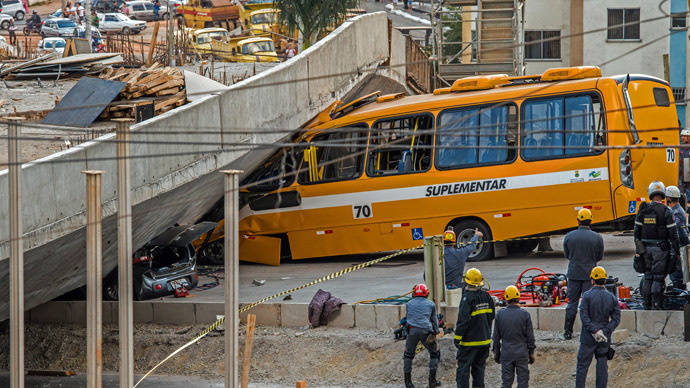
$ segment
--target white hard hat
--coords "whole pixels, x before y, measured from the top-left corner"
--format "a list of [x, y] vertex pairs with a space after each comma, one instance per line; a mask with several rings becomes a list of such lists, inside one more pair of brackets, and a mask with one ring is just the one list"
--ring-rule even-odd
[[651, 183], [650, 184], [648, 188], [648, 194], [650, 199], [656, 195], [660, 195], [665, 198], [666, 192], [666, 188], [664, 184], [659, 181], [655, 181]]
[[668, 186], [666, 189], [666, 197], [674, 198], [675, 199], [680, 198], [681, 194], [679, 189], [675, 186]]
[[680, 135], [683, 136], [690, 136], [690, 129], [683, 129], [682, 131], [681, 129]]

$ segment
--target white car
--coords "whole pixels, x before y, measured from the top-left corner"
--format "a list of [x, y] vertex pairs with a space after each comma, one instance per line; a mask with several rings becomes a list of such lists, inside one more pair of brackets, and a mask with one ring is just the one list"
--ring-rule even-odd
[[23, 4], [21, 0], [0, 0], [0, 8], [2, 9], [1, 13], [9, 15], [13, 17], [17, 20], [23, 20], [25, 16], [25, 9]]
[[66, 46], [66, 42], [65, 39], [58, 37], [46, 37], [46, 38], [38, 42], [37, 51], [41, 54], [49, 53], [55, 51], [59, 53], [59, 54], [63, 54]]
[[2, 13], [0, 13], [0, 28], [6, 30], [9, 28], [10, 22], [13, 18], [12, 16]]
[[98, 13], [99, 21], [99, 29], [105, 33], [112, 32], [126, 34], [138, 34], [146, 28], [146, 22], [142, 21], [131, 20], [129, 17], [120, 13], [106, 13], [104, 14]]

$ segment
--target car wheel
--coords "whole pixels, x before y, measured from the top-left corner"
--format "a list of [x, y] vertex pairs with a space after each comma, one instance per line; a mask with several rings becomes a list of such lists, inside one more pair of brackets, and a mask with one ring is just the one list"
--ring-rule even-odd
[[203, 256], [206, 262], [211, 265], [224, 265], [224, 245], [223, 240], [218, 240], [213, 242], [209, 243], [203, 252]]
[[132, 20], [139, 20], [134, 16], [130, 16], [128, 17]]
[[130, 28], [126, 27], [123, 27], [122, 32], [122, 34], [127, 35], [131, 34], [130, 33]]
[[15, 19], [18, 20], [23, 20], [25, 16], [25, 15], [24, 11], [17, 11], [15, 14]]
[[[457, 241], [464, 243], [469, 242], [475, 233], [475, 229], [478, 229], [483, 235], [483, 241], [488, 241], [492, 240], [491, 230], [481, 221], [473, 219], [469, 219], [467, 220], [463, 220], [452, 226], [457, 236]], [[470, 254], [467, 261], [481, 261], [489, 259], [493, 257], [493, 243], [483, 242], [485, 243], [479, 243], [474, 250]]]
[[9, 28], [9, 22], [6, 20], [1, 23], [0, 24], [0, 28], [6, 30]]
[[167, 12], [162, 15], [162, 19], [167, 21], [169, 18], [169, 16]]
[[45, 33], [41, 32], [41, 37], [44, 39], [46, 37]]

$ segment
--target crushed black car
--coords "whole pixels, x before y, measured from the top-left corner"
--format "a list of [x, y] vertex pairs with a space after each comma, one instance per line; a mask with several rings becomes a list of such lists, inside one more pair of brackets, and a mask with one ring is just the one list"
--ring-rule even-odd
[[[144, 300], [173, 294], [181, 289], [190, 289], [198, 284], [196, 253], [191, 243], [205, 233], [217, 226], [216, 222], [202, 222], [193, 226], [185, 225], [171, 227], [160, 235], [151, 240], [133, 254], [133, 284], [135, 300]], [[108, 300], [118, 300], [118, 269], [116, 268], [103, 279], [103, 299]]]

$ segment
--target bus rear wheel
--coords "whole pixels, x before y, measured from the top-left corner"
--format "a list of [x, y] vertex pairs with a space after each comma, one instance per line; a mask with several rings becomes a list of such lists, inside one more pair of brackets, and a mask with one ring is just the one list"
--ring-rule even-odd
[[[491, 230], [482, 222], [478, 220], [468, 219], [470, 220], [463, 220], [452, 225], [457, 237], [457, 240], [462, 243], [468, 243], [475, 233], [475, 229], [478, 229], [483, 235], [483, 241], [488, 241], [492, 240]], [[482, 261], [493, 258], [493, 243], [483, 242], [485, 243], [479, 243], [475, 249], [470, 254], [468, 261]]]

